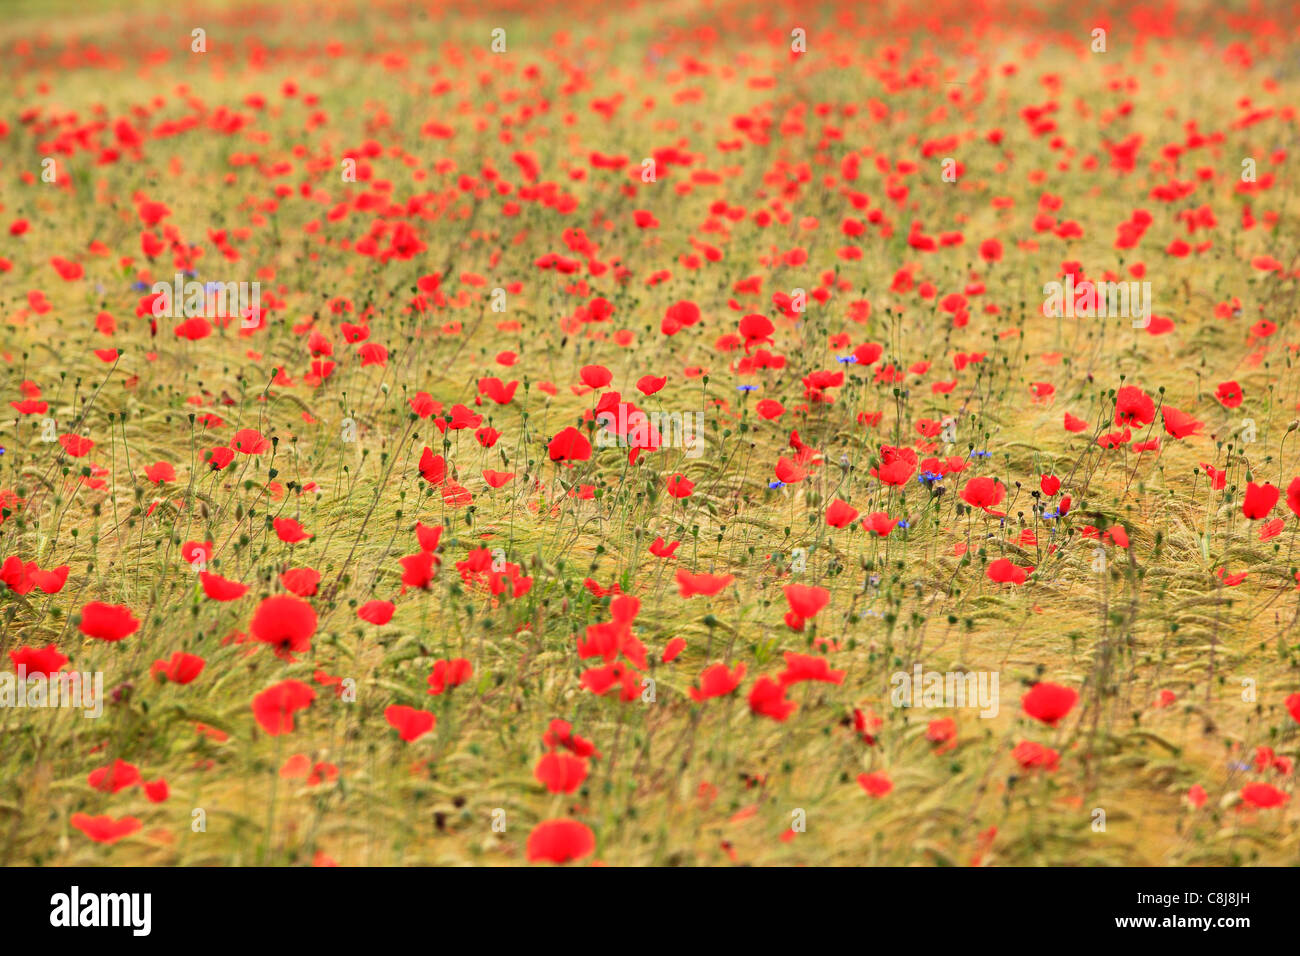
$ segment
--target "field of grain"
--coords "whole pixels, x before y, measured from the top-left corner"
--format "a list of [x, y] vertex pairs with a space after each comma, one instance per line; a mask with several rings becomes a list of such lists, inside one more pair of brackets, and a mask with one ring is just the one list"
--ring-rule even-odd
[[[1300, 377], [1295, 369], [1300, 268], [1300, 9], [1289, 3], [1102, 3], [442, 2], [14, 3], [0, 26], [0, 709], [0, 864], [99, 865], [1274, 865], [1300, 862], [1300, 600]], [[68, 673], [86, 676], [81, 700], [41, 707]]]

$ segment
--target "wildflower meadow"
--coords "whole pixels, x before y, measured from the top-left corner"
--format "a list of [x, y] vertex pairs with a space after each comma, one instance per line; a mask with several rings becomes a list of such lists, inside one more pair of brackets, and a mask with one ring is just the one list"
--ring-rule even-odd
[[0, 16], [0, 863], [7, 867], [466, 866], [1240, 867], [1300, 864], [1300, 318], [1300, 6], [1243, 0], [904, 2], [290, 0], [286, 3], [6, 0]]

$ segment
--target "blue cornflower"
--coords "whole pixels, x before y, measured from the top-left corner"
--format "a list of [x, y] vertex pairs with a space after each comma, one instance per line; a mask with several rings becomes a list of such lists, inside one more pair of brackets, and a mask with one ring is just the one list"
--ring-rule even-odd
[[769, 482], [768, 487], [773, 490], [784, 487], [785, 483], [779, 480]]
[[975, 450], [970, 453], [970, 458], [991, 458], [991, 452], [980, 450]]
[[836, 361], [842, 364], [856, 364], [858, 360], [855, 354], [851, 354], [847, 356], [837, 356]]
[[744, 384], [737, 386], [737, 390], [744, 392], [749, 392], [757, 390], [757, 386], [750, 384]]
[[901, 529], [906, 529], [910, 528], [909, 522], [905, 519], [899, 519], [897, 523], [897, 527]]

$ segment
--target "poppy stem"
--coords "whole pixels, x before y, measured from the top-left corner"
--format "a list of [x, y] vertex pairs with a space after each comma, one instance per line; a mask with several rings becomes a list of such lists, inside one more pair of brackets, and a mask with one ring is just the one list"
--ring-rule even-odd
[[259, 866], [264, 864], [272, 838], [278, 787], [278, 779], [283, 743], [283, 734], [276, 734], [275, 757], [271, 770], [271, 793], [269, 802], [266, 829], [263, 841], [259, 848], [257, 860]]

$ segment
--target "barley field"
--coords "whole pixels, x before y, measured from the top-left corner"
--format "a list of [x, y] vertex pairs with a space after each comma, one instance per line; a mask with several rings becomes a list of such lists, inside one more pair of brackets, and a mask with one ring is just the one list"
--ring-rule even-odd
[[0, 22], [0, 814], [3, 865], [1248, 866], [1300, 863], [1300, 552], [1300, 188], [1300, 7], [1286, 2], [703, 2], [46, 2], [16, 0]]

